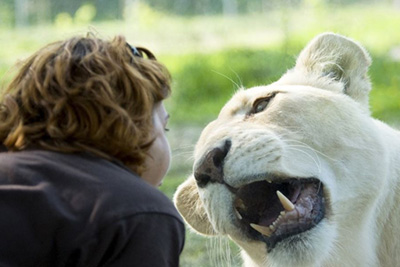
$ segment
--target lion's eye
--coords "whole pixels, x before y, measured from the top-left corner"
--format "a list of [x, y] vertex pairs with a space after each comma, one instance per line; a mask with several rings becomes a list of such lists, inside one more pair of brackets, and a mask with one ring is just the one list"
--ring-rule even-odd
[[258, 103], [257, 104], [254, 108], [253, 113], [258, 113], [264, 110], [267, 106], [269, 102], [269, 99], [265, 99], [263, 100]]
[[263, 111], [267, 107], [271, 100], [277, 93], [278, 92], [274, 92], [274, 93], [266, 97], [258, 99], [254, 102], [253, 107], [250, 113], [253, 114], [255, 114]]

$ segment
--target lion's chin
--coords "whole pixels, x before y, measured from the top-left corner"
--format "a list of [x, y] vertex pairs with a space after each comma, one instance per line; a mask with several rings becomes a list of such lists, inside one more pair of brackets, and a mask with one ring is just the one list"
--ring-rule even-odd
[[296, 235], [303, 236], [305, 232], [319, 224], [326, 214], [326, 204], [323, 185], [320, 180], [313, 178], [276, 178], [266, 181], [260, 181], [248, 184], [241, 187], [237, 190], [233, 204], [239, 226], [244, 233], [251, 239], [265, 242], [269, 253], [280, 242], [284, 240], [295, 240]]

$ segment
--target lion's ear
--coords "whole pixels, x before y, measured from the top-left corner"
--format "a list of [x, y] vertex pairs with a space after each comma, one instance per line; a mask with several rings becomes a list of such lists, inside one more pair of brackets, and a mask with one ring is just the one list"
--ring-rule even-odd
[[195, 180], [193, 176], [190, 176], [185, 182], [180, 185], [174, 195], [174, 203], [176, 207], [186, 222], [197, 232], [204, 235], [216, 235], [210, 222], [207, 215], [199, 196], [197, 186]]
[[324, 33], [314, 38], [303, 50], [298, 57], [294, 71], [305, 75], [313, 80], [318, 81], [318, 77], [326, 78], [332, 83], [336, 82], [341, 83], [341, 90], [352, 98], [361, 103], [368, 106], [368, 97], [371, 86], [367, 73], [369, 67], [371, 63], [370, 57], [366, 50], [360, 45], [354, 41], [343, 36], [331, 33]]

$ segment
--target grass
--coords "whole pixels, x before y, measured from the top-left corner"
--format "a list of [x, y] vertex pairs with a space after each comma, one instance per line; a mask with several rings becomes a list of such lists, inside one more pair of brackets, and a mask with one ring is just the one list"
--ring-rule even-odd
[[[238, 86], [248, 87], [272, 82], [294, 64], [296, 56], [306, 43], [317, 34], [327, 31], [332, 31], [352, 37], [364, 45], [371, 53], [373, 59], [370, 74], [374, 89], [371, 93], [371, 109], [375, 117], [391, 123], [399, 124], [400, 112], [400, 62], [391, 57], [390, 52], [394, 48], [400, 46], [400, 11], [384, 5], [363, 6], [357, 5], [342, 7], [322, 5], [323, 1], [305, 1], [306, 5], [295, 9], [284, 7], [265, 13], [229, 16], [174, 17], [148, 9], [137, 16], [132, 16], [125, 21], [111, 21], [95, 24], [90, 26], [73, 24], [42, 25], [23, 29], [8, 29], [0, 26], [0, 84], [9, 81], [11, 74], [10, 67], [18, 60], [24, 58], [48, 42], [66, 38], [76, 34], [85, 34], [88, 30], [99, 31], [98, 36], [109, 37], [123, 33], [132, 44], [145, 46], [151, 49], [170, 70], [174, 81], [173, 95], [166, 103], [171, 115], [171, 130], [169, 138], [173, 149], [173, 164], [161, 190], [171, 197], [179, 184], [191, 173], [192, 153], [196, 140], [205, 124], [216, 117], [221, 107], [230, 97]], [[188, 230], [186, 244], [181, 260], [181, 266], [240, 266], [239, 251], [231, 242], [220, 238], [206, 239]], [[231, 251], [230, 255], [224, 252], [227, 247]]]

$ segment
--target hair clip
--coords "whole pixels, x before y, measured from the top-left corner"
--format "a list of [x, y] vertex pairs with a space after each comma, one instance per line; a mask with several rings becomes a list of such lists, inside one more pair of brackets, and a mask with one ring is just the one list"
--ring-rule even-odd
[[128, 43], [127, 44], [127, 45], [130, 49], [133, 55], [139, 57], [143, 57], [141, 53], [138, 51], [136, 47], [132, 46]]

